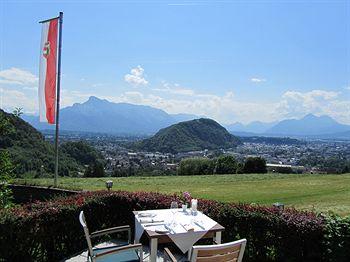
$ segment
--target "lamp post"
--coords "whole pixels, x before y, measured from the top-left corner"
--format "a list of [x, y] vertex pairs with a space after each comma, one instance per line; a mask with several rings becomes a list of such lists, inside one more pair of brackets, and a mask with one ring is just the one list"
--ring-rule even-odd
[[110, 190], [113, 186], [113, 181], [112, 180], [108, 180], [107, 182], [106, 180], [106, 187], [109, 192]]

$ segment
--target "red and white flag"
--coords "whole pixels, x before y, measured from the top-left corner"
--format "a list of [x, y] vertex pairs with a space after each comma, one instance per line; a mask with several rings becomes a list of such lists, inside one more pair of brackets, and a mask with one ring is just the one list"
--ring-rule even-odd
[[39, 78], [39, 110], [40, 122], [47, 122], [50, 124], [55, 124], [56, 98], [57, 60], [58, 25], [58, 17], [57, 19], [53, 19], [43, 23], [42, 24], [41, 48], [40, 55]]

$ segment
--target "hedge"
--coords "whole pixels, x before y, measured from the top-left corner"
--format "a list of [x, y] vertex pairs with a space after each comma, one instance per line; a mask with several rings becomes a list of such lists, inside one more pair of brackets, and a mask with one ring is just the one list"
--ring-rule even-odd
[[[132, 210], [139, 210], [167, 208], [175, 197], [178, 201], [178, 196], [155, 193], [138, 192], [134, 193], [121, 191], [109, 192], [103, 191], [87, 192], [46, 202], [38, 202], [7, 210], [0, 211], [0, 261], [59, 261], [87, 248], [83, 232], [78, 220], [78, 215], [81, 210], [85, 212], [89, 228], [92, 231], [108, 227], [128, 224], [133, 226], [134, 220]], [[246, 261], [347, 261], [350, 256], [350, 218], [327, 217], [310, 212], [303, 212], [292, 209], [286, 209], [281, 215], [276, 208], [243, 204], [228, 204], [207, 200], [199, 200], [199, 208], [205, 213], [225, 227], [223, 241], [230, 241], [241, 238], [247, 238], [248, 242], [244, 259]]]

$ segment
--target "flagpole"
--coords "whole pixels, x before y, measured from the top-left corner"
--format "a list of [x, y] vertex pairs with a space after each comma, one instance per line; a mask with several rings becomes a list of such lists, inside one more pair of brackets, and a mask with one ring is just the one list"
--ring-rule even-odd
[[59, 12], [59, 36], [58, 57], [58, 61], [57, 82], [57, 91], [56, 98], [57, 96], [56, 103], [56, 121], [55, 142], [55, 168], [54, 183], [54, 187], [57, 187], [58, 172], [59, 154], [58, 156], [59, 142], [59, 119], [60, 99], [60, 94], [61, 74], [61, 57], [62, 37], [62, 30], [63, 16], [63, 12]]

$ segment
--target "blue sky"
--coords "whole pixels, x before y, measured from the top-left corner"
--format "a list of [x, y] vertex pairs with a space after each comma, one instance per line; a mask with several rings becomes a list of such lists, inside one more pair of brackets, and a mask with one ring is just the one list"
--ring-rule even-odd
[[172, 113], [189, 113], [211, 117], [223, 123], [262, 121], [273, 121], [288, 118], [298, 118], [308, 113], [329, 115], [341, 122], [350, 124], [350, 1], [53, 1], [49, 3], [44, 1], [5, 1], [0, 1], [0, 106], [7, 110], [20, 105], [26, 112], [35, 114], [38, 110], [37, 87], [40, 36], [41, 28], [37, 21], [57, 15], [60, 10], [64, 12], [62, 67], [62, 106], [85, 101], [91, 95], [117, 102], [125, 102], [150, 105]]

